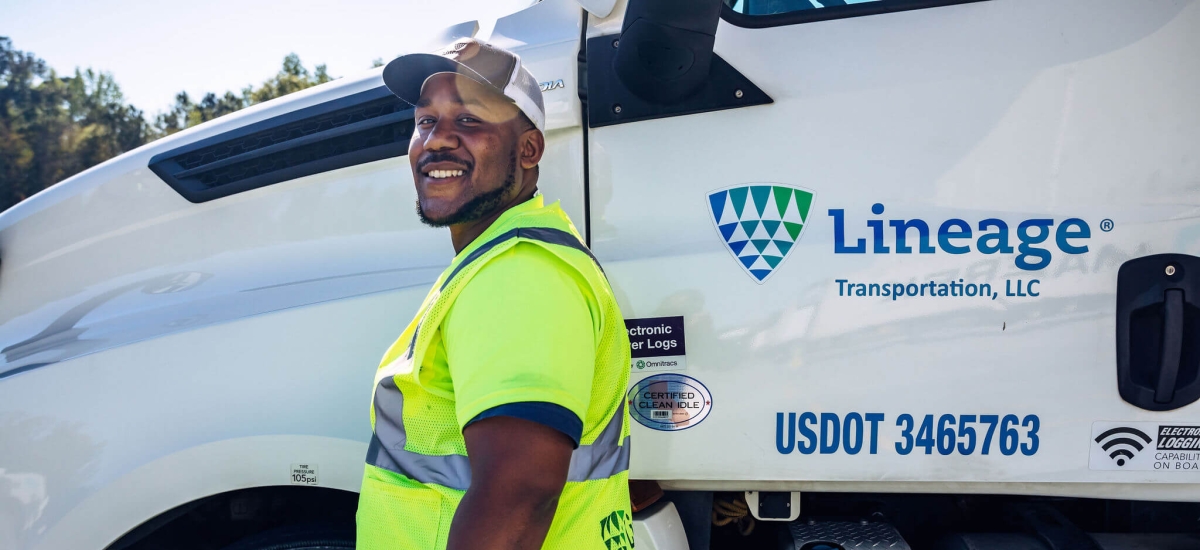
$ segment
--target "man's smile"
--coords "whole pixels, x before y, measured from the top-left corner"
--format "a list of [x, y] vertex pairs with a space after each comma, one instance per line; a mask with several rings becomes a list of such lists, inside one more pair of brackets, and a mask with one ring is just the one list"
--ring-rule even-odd
[[465, 172], [462, 170], [431, 170], [424, 174], [428, 177], [436, 179], [442, 179], [462, 176]]
[[452, 180], [466, 176], [471, 173], [471, 168], [468, 164], [452, 161], [439, 161], [435, 162], [425, 162], [419, 169], [419, 173], [426, 179], [431, 180], [435, 180], [439, 183], [450, 183], [445, 180]]

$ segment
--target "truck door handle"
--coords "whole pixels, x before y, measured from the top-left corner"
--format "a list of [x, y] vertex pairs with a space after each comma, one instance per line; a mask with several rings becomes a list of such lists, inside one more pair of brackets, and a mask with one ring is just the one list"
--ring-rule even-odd
[[1117, 383], [1120, 396], [1125, 401], [1145, 410], [1164, 411], [1179, 409], [1200, 399], [1200, 257], [1181, 254], [1158, 254], [1130, 260], [1121, 265], [1117, 273], [1116, 334]]
[[1179, 289], [1165, 290], [1162, 351], [1160, 361], [1158, 382], [1155, 393], [1155, 403], [1166, 404], [1173, 401], [1182, 352], [1184, 325], [1183, 290]]

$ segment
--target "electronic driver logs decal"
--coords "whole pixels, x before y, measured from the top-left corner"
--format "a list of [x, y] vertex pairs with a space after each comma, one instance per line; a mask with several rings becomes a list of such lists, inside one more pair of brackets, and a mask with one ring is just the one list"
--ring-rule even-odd
[[684, 322], [682, 316], [674, 316], [625, 320], [631, 348], [631, 368], [632, 372], [681, 371], [686, 369], [686, 345], [684, 333]]
[[1195, 475], [1200, 472], [1200, 423], [1122, 422], [1100, 421], [1093, 423], [1090, 444], [1089, 466], [1090, 470], [1129, 471], [1156, 471]]

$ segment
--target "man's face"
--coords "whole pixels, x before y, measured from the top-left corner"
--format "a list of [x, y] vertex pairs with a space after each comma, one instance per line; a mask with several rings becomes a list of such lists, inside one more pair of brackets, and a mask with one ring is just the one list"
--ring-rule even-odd
[[513, 103], [468, 78], [452, 74], [441, 74], [431, 77], [425, 84], [414, 113], [415, 129], [408, 151], [418, 197], [417, 210], [423, 222], [436, 226], [446, 226], [480, 219], [494, 210], [513, 194], [519, 192], [518, 140], [528, 124]]

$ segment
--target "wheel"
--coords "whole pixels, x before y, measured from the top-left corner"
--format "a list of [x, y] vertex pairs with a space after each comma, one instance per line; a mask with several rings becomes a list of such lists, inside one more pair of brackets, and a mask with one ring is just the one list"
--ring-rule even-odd
[[292, 525], [267, 531], [246, 537], [227, 547], [223, 550], [353, 550], [355, 546], [355, 533], [353, 528], [339, 527], [324, 525]]

